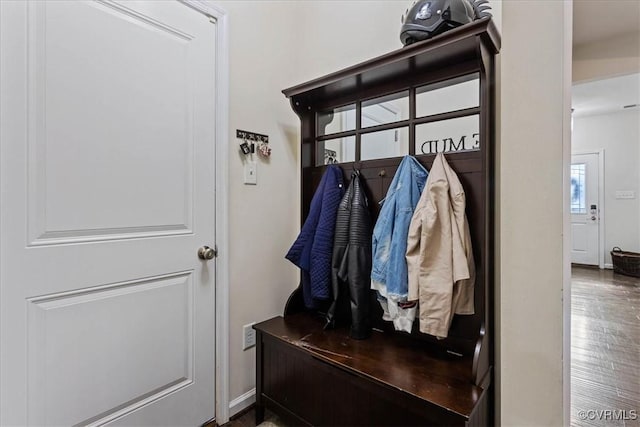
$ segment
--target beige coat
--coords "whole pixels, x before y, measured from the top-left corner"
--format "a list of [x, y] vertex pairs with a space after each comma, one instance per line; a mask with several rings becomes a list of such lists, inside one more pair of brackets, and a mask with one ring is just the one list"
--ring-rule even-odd
[[425, 188], [418, 203], [410, 224], [406, 257], [408, 265], [408, 299], [419, 301], [419, 313], [420, 331], [440, 338], [446, 337], [454, 314], [474, 314], [474, 293], [475, 269], [468, 223], [465, 212], [465, 193], [457, 176], [447, 162], [443, 154], [438, 153], [429, 173]]

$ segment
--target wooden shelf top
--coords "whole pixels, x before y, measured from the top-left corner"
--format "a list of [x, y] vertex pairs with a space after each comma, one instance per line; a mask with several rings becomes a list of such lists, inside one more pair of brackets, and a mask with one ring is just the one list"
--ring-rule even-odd
[[400, 334], [379, 332], [375, 330], [370, 338], [365, 340], [354, 340], [350, 338], [347, 329], [323, 330], [323, 321], [319, 317], [303, 313], [284, 317], [279, 316], [255, 325], [256, 330], [307, 351], [315, 358], [354, 374], [368, 378], [377, 382], [413, 395], [425, 401], [465, 417], [469, 417], [483, 392], [482, 388], [474, 385], [470, 376], [472, 359], [452, 355]]
[[473, 61], [482, 57], [478, 47], [481, 42], [493, 54], [499, 53], [500, 36], [491, 18], [484, 18], [448, 31], [433, 38], [412, 44], [375, 58], [293, 87], [283, 90], [284, 95], [292, 99], [292, 105], [299, 108], [305, 104], [305, 99], [322, 100], [339, 98], [347, 94], [386, 82], [390, 79], [401, 79], [416, 72], [441, 67], [453, 62], [462, 62], [465, 58]]

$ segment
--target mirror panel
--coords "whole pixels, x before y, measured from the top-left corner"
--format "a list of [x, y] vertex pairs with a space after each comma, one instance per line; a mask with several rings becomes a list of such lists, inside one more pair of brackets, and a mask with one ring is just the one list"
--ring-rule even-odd
[[479, 106], [479, 73], [468, 75], [430, 85], [423, 86], [416, 89], [416, 117], [422, 117]]
[[447, 152], [474, 151], [480, 149], [479, 130], [479, 115], [473, 115], [464, 117], [421, 124], [415, 126], [415, 151], [416, 155], [423, 154], [435, 154], [439, 152]]
[[356, 104], [350, 104], [344, 106], [335, 108], [327, 111], [317, 113], [317, 135], [322, 136], [345, 131], [354, 130], [356, 125]]
[[350, 137], [339, 138], [322, 141], [317, 142], [318, 151], [317, 156], [317, 165], [335, 164], [355, 161], [355, 136], [348, 136]]
[[362, 128], [365, 128], [409, 119], [409, 91], [400, 92], [372, 99], [362, 102], [361, 116], [362, 122]]
[[408, 154], [409, 140], [409, 131], [407, 126], [400, 128], [368, 133], [361, 136], [361, 160], [367, 160], [403, 156]]

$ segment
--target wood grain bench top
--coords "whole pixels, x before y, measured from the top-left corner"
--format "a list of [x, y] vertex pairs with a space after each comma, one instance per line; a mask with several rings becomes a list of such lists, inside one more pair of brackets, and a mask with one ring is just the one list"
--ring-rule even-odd
[[470, 416], [483, 391], [481, 387], [475, 386], [470, 377], [472, 359], [468, 357], [461, 357], [436, 349], [429, 345], [398, 333], [386, 333], [374, 330], [372, 336], [365, 340], [355, 340], [350, 338], [347, 329], [323, 330], [323, 321], [320, 317], [305, 313], [301, 313], [285, 317], [279, 316], [254, 325], [255, 329], [264, 334], [275, 338], [306, 351], [313, 357], [350, 373], [362, 376], [412, 395], [418, 398], [466, 417]]

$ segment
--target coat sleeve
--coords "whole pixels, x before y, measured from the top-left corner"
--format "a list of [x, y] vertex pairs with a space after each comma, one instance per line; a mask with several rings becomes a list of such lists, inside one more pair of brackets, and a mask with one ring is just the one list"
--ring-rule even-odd
[[326, 314], [326, 328], [333, 328], [346, 316], [344, 306], [346, 299], [344, 298], [345, 290], [347, 251], [349, 232], [349, 223], [350, 207], [353, 194], [353, 178], [352, 181], [343, 195], [337, 208], [331, 264], [331, 278], [332, 300]]
[[475, 265], [474, 261], [469, 227], [466, 215], [466, 199], [463, 187], [458, 177], [448, 164], [445, 164], [445, 170], [450, 186], [450, 194], [452, 210], [453, 266], [453, 300], [452, 302], [453, 310], [450, 317], [453, 317], [453, 313], [460, 314], [474, 314], [474, 299]]
[[420, 264], [421, 250], [420, 246], [422, 229], [422, 210], [419, 206], [414, 213], [410, 223], [407, 241], [406, 259], [407, 263], [408, 279], [408, 301], [416, 301], [419, 297], [420, 273]]
[[348, 275], [347, 279], [349, 291], [349, 298], [351, 306], [351, 318], [350, 337], [356, 339], [364, 339], [369, 337], [371, 333], [371, 312], [370, 307], [371, 297], [371, 267], [372, 261], [371, 238], [371, 219], [366, 195], [362, 186], [361, 179], [359, 173], [354, 176], [354, 196], [352, 201], [349, 225], [348, 262]]
[[343, 191], [341, 176], [342, 172], [336, 167], [327, 170], [328, 180], [323, 191], [320, 212], [313, 241], [311, 248], [309, 273], [310, 277], [310, 288], [312, 297], [321, 300], [329, 300], [331, 293], [331, 269], [332, 253], [336, 219], [338, 206], [342, 197]]
[[[421, 332], [440, 337], [446, 337], [451, 322], [453, 290], [453, 257], [451, 208], [448, 196], [448, 184], [446, 180], [438, 179], [428, 188], [429, 197], [423, 222], [421, 264], [423, 271], [420, 278], [419, 293], [420, 293], [419, 306], [420, 328]], [[431, 174], [435, 175], [433, 169]]]
[[[455, 281], [454, 287], [453, 306], [455, 314], [461, 314], [465, 315], [474, 314], [474, 296], [475, 274], [475, 266], [468, 222], [463, 208], [457, 220], [460, 231], [460, 249], [462, 254], [457, 261], [461, 266], [455, 269], [459, 272], [453, 276]], [[463, 201], [461, 206], [465, 206], [464, 197], [460, 197]]]

